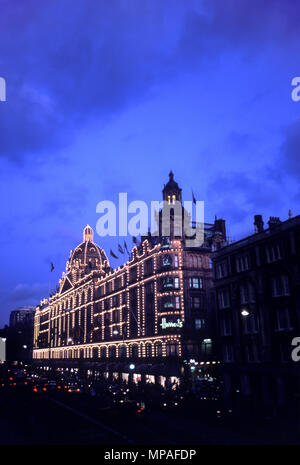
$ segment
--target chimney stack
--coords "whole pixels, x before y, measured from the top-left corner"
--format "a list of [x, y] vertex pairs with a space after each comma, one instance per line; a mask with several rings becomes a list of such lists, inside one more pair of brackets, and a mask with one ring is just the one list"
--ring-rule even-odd
[[280, 218], [278, 217], [270, 217], [269, 221], [268, 222], [269, 228], [272, 229], [277, 226], [281, 224]]
[[264, 231], [264, 223], [262, 217], [262, 215], [255, 215], [254, 218], [255, 233], [259, 233]]

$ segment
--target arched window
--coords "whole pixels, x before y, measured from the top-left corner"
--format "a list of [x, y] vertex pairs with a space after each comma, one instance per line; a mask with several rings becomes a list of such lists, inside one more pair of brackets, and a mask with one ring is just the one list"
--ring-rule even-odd
[[146, 343], [145, 347], [146, 355], [147, 358], [152, 357], [152, 344], [150, 343]]
[[119, 346], [119, 357], [125, 358], [127, 356], [126, 345], [121, 345], [123, 346]]
[[100, 358], [106, 358], [106, 347], [101, 347], [100, 352]]
[[162, 355], [162, 343], [160, 342], [156, 342], [154, 347], [155, 349], [155, 356], [157, 357], [161, 357]]
[[130, 355], [133, 357], [138, 357], [138, 345], [136, 344], [134, 344], [130, 346]]
[[109, 357], [112, 358], [116, 358], [116, 347], [114, 346], [110, 346], [109, 349]]

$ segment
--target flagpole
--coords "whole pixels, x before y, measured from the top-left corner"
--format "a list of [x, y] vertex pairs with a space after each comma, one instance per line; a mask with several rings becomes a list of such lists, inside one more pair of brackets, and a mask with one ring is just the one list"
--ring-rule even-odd
[[51, 274], [54, 269], [54, 266], [52, 262], [50, 264], [49, 280], [49, 298], [50, 298], [51, 282]]

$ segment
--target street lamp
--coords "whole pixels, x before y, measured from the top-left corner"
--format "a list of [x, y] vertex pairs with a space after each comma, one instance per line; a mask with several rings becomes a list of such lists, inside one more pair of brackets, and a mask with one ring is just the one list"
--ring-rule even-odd
[[135, 365], [133, 363], [129, 365], [129, 369], [134, 370], [135, 369]]
[[249, 312], [247, 309], [243, 309], [241, 312], [241, 315], [244, 316], [249, 316], [250, 313]]

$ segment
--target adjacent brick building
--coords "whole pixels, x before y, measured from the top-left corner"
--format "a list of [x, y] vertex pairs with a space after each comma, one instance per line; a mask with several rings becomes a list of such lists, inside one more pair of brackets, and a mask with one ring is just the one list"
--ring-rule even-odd
[[295, 363], [291, 357], [292, 348], [291, 343], [293, 338], [300, 335], [300, 215], [282, 222], [277, 218], [271, 217], [265, 230], [261, 215], [257, 215], [254, 222], [255, 234], [227, 246], [213, 253], [215, 294], [216, 298], [216, 319], [218, 335], [218, 344], [219, 358], [223, 361], [222, 368], [226, 401], [232, 406], [260, 410], [272, 413], [290, 407], [295, 410], [299, 398], [300, 376], [299, 364]]

